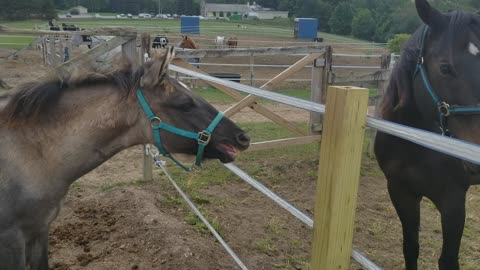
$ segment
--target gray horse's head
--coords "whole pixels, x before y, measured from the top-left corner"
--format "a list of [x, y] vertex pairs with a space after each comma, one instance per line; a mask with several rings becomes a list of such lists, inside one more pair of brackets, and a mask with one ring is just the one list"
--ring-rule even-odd
[[[174, 56], [173, 48], [170, 48], [164, 57], [154, 57], [152, 61], [147, 62], [143, 67], [143, 75], [140, 80], [140, 85], [147, 101], [151, 107], [153, 112], [163, 121], [168, 124], [182, 129], [194, 132], [200, 132], [207, 128], [219, 112], [213, 106], [202, 98], [191, 91], [187, 86], [168, 75], [168, 65]], [[223, 118], [213, 132], [211, 139], [205, 150], [205, 158], [219, 159], [223, 162], [229, 162], [233, 161], [239, 152], [248, 148], [250, 140], [247, 134], [229, 119]], [[179, 136], [166, 131], [161, 131], [161, 136], [165, 149], [171, 153], [196, 154], [198, 145], [197, 141]], [[149, 123], [143, 127], [151, 132], [151, 128]], [[149, 136], [150, 142], [153, 143], [153, 137]], [[142, 110], [139, 105], [137, 109]]]

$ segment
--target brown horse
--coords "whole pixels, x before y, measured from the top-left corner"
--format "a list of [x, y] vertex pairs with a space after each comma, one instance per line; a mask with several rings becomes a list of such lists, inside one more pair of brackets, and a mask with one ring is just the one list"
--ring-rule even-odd
[[[186, 35], [182, 36], [182, 39], [178, 45], [180, 48], [188, 50], [199, 49], [199, 48], [192, 38], [189, 36]], [[186, 61], [194, 66], [194, 67], [199, 68], [200, 58], [187, 58]], [[196, 87], [196, 82], [198, 81], [194, 78], [190, 79], [189, 80], [189, 84], [192, 88]]]
[[199, 48], [190, 36], [185, 35], [181, 37], [183, 38], [182, 39], [179, 44], [178, 47], [186, 49], [199, 49]]
[[[382, 117], [390, 121], [480, 144], [480, 77], [477, 73], [480, 69], [480, 16], [460, 11], [443, 14], [430, 6], [426, 0], [415, 0], [417, 11], [424, 24], [415, 32], [403, 51], [401, 58], [394, 68], [388, 88], [382, 104]], [[425, 197], [431, 200], [440, 212], [443, 236], [443, 244], [441, 256], [438, 262], [440, 270], [459, 270], [458, 256], [465, 220], [465, 201], [466, 193], [470, 185], [480, 184], [479, 167], [454, 157], [443, 154], [393, 136], [380, 132], [376, 136], [375, 151], [378, 162], [388, 181], [388, 192], [403, 226], [403, 251], [407, 270], [416, 270], [419, 250], [420, 201]]]
[[[136, 69], [129, 65], [108, 74], [88, 74], [80, 78], [71, 77], [27, 84], [16, 90], [0, 96], [0, 150], [0, 258], [0, 269], [13, 270], [48, 270], [48, 232], [51, 223], [56, 217], [70, 185], [78, 178], [94, 169], [117, 153], [131, 146], [155, 142], [152, 127], [161, 121], [185, 130], [199, 132], [205, 129], [219, 113], [215, 108], [167, 74], [168, 63], [173, 59], [173, 50], [169, 50], [163, 58], [157, 57]], [[233, 161], [238, 153], [249, 146], [249, 137], [229, 119], [222, 118], [213, 132], [205, 149], [204, 157], [229, 162]], [[171, 153], [197, 154], [197, 140], [185, 138], [163, 130], [160, 134], [164, 149]], [[137, 97], [139, 90], [157, 118], [148, 120]]]
[[227, 44], [228, 48], [237, 48], [238, 42], [238, 38], [236, 36], [232, 36], [227, 38]]

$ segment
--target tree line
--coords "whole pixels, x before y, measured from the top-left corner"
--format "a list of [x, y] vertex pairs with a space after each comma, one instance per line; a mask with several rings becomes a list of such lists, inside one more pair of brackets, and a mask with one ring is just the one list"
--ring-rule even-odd
[[7, 20], [21, 20], [33, 18], [40, 19], [50, 19], [56, 17], [56, 12], [53, 0], [0, 0], [0, 19]]

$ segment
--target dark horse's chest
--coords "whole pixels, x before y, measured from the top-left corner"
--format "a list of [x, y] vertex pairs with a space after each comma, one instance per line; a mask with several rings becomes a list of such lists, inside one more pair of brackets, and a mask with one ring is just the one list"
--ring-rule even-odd
[[389, 181], [396, 181], [408, 186], [420, 196], [432, 197], [451, 186], [458, 186], [467, 189], [472, 180], [462, 160], [447, 155], [384, 133], [378, 132], [376, 140], [375, 151], [379, 165]]

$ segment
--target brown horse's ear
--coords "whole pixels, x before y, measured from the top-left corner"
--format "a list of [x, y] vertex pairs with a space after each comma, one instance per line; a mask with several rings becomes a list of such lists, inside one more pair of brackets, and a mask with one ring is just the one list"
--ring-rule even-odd
[[431, 7], [427, 0], [415, 0], [416, 9], [419, 16], [424, 23], [429, 26], [433, 29], [442, 29], [446, 27], [449, 21], [448, 17], [437, 10], [435, 8]]
[[141, 79], [140, 84], [141, 88], [153, 88], [159, 84], [162, 80], [167, 71], [169, 63], [174, 59], [175, 55], [174, 47], [168, 48], [166, 53], [162, 60], [159, 59], [158, 56], [155, 56], [150, 65], [146, 65], [144, 74]]

